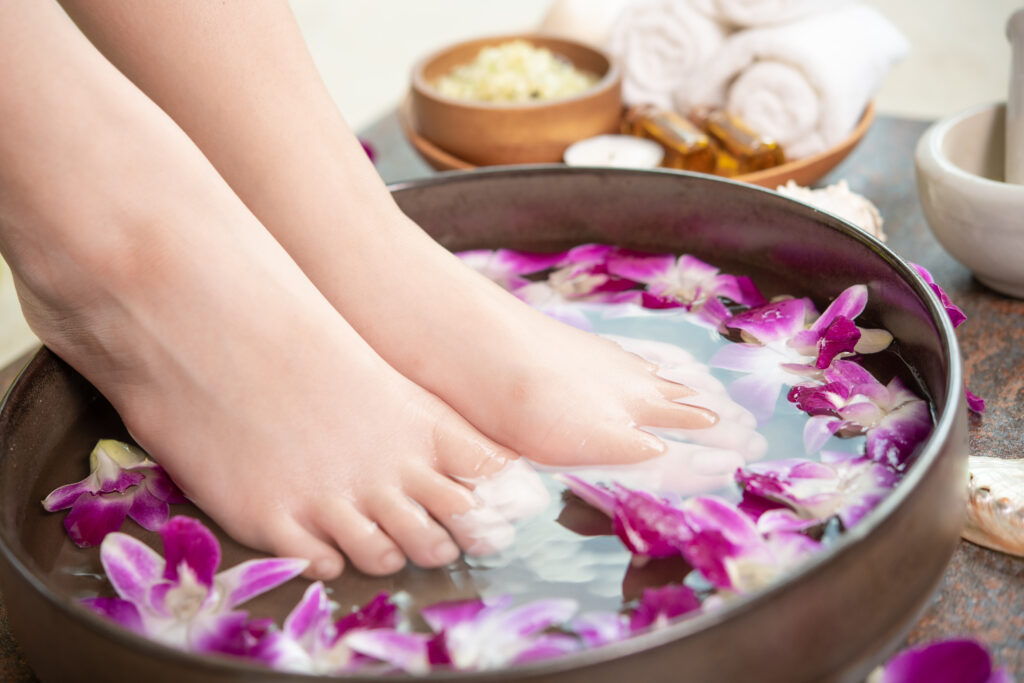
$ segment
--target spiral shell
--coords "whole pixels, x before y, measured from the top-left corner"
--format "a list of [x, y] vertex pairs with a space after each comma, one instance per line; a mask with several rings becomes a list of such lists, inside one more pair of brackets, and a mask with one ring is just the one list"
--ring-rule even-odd
[[982, 546], [1017, 556], [1024, 556], [1024, 459], [1004, 459], [988, 457], [971, 456], [968, 465], [969, 473], [967, 522], [962, 535], [964, 539]]

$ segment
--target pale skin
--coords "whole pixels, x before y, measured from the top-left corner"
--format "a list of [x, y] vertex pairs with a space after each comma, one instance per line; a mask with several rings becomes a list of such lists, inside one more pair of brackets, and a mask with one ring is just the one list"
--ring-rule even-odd
[[309, 577], [333, 578], [348, 561], [369, 574], [392, 574], [410, 560], [426, 568], [448, 564], [473, 542], [461, 516], [478, 504], [464, 478], [492, 475], [519, 455], [550, 465], [634, 463], [662, 454], [666, 445], [637, 426], [698, 429], [715, 424], [715, 412], [680, 402], [695, 392], [654, 374], [654, 366], [613, 344], [546, 318], [458, 262], [399, 211], [325, 90], [285, 2], [68, 0], [65, 8], [109, 61], [49, 2], [21, 2], [5, 9], [0, 41], [0, 250], [13, 269], [25, 316], [41, 339], [97, 386], [116, 408], [135, 438], [172, 474], [194, 501], [235, 538], [262, 551], [310, 559]]

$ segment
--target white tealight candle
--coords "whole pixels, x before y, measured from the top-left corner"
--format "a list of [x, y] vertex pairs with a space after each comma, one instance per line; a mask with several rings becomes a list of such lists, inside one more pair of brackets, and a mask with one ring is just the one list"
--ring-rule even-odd
[[664, 156], [664, 150], [661, 145], [654, 141], [628, 135], [614, 135], [608, 134], [585, 139], [572, 144], [566, 150], [563, 156], [565, 164], [572, 166], [587, 166], [629, 168], [654, 168], [660, 165]]

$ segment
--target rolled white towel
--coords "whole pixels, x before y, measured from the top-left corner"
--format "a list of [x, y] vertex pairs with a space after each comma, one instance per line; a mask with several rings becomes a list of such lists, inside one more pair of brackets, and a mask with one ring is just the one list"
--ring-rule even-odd
[[709, 16], [725, 24], [740, 28], [744, 28], [791, 23], [816, 13], [831, 10], [850, 0], [692, 0], [696, 7]]
[[630, 4], [628, 11], [621, 12], [614, 24], [609, 41], [609, 50], [619, 61], [623, 71], [623, 99], [628, 104], [651, 103], [664, 108], [671, 108], [673, 93], [687, 86], [693, 79], [701, 76], [706, 65], [719, 51], [728, 33], [721, 25], [695, 8], [689, 0], [648, 0]]
[[539, 28], [541, 33], [580, 42], [594, 47], [603, 49], [607, 44], [613, 26], [617, 18], [625, 8], [637, 0], [555, 0], [544, 17]]
[[796, 159], [812, 155], [834, 146], [851, 132], [890, 68], [908, 53], [909, 43], [902, 33], [877, 11], [865, 5], [853, 3], [785, 25], [752, 29], [733, 34], [705, 71], [702, 81], [689, 83], [676, 90], [675, 105], [682, 113], [697, 105], [721, 106], [745, 120], [753, 129], [776, 140], [783, 145], [788, 158]]

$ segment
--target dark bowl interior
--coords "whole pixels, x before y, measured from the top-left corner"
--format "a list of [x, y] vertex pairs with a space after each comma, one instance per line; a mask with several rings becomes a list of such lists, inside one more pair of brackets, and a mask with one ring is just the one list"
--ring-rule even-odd
[[[967, 444], [960, 361], [952, 329], [935, 297], [910, 267], [883, 246], [837, 218], [767, 191], [718, 179], [675, 172], [522, 167], [442, 176], [393, 188], [400, 207], [450, 249], [501, 247], [549, 251], [587, 242], [607, 242], [642, 250], [689, 252], [730, 272], [750, 274], [768, 294], [810, 295], [820, 306], [850, 284], [867, 283], [871, 299], [863, 320], [893, 332], [899, 354], [913, 370], [916, 383], [934, 402], [936, 427], [914, 467], [895, 492], [835, 546], [766, 591], [732, 602], [730, 606], [618, 644], [549, 662], [494, 673], [432, 675], [429, 680], [544, 681], [620, 680], [726, 682], [757, 679], [764, 682], [857, 681], [894, 645], [926, 603], [952, 553], [963, 522]], [[85, 455], [99, 437], [128, 437], [117, 415], [92, 386], [45, 348], [34, 358], [11, 389], [0, 412], [0, 582], [12, 627], [37, 675], [46, 681], [143, 680], [149, 681], [314, 680], [233, 662], [184, 654], [124, 633], [78, 606], [73, 598], [97, 591], [98, 553], [77, 551], [66, 538], [59, 515], [46, 514], [38, 503], [50, 489], [86, 475]], [[408, 569], [393, 578], [373, 579], [351, 571], [331, 586], [343, 608], [360, 604], [377, 591], [404, 589], [419, 603], [464, 596], [457, 572]], [[297, 600], [305, 584], [295, 581], [251, 604], [253, 614], [280, 614]], [[250, 555], [249, 551], [223, 537], [226, 566]], [[141, 534], [145, 541], [157, 546], [154, 535]]]

